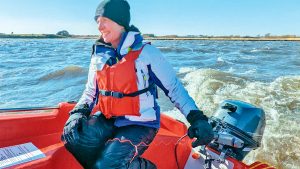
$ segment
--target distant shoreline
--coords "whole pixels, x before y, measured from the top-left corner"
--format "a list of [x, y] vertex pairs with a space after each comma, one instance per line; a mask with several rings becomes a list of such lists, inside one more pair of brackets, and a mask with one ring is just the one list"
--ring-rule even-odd
[[[147, 40], [206, 40], [227, 41], [300, 41], [300, 37], [295, 37], [297, 36], [291, 37], [280, 36], [260, 37], [248, 37], [250, 36], [245, 37], [241, 37], [223, 36], [217, 36], [197, 37], [193, 37], [187, 36], [189, 37], [181, 36], [173, 36], [175, 35], [167, 36], [160, 36], [150, 37], [146, 35], [144, 35], [144, 39]], [[82, 39], [96, 39], [100, 36], [92, 35], [76, 35], [64, 36], [52, 34], [0, 34], [0, 38], [14, 38], [35, 39], [42, 39], [53, 38], [57, 38]]]
[[187, 37], [169, 38], [157, 37], [159, 38], [146, 38], [144, 39], [151, 40], [208, 40], [225, 41], [300, 41], [300, 37], [294, 38], [267, 38], [263, 37], [259, 38], [253, 37], [249, 38], [245, 38], [241, 37], [240, 38], [224, 37], [214, 37], [202, 38], [198, 37], [192, 38]]

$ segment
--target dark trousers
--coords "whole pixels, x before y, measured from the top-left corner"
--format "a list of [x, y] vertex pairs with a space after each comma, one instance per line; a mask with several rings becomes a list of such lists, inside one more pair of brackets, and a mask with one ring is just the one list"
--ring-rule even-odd
[[151, 162], [145, 159], [140, 157], [148, 147], [148, 146], [153, 140], [157, 132], [157, 129], [153, 128], [135, 125], [126, 126], [122, 127], [114, 127], [114, 119], [106, 119], [102, 114], [96, 114], [89, 118], [86, 124], [82, 124], [82, 131], [79, 131], [79, 139], [75, 144], [66, 143], [65, 146], [74, 156], [81, 164], [84, 168], [101, 169], [156, 169], [156, 166]]

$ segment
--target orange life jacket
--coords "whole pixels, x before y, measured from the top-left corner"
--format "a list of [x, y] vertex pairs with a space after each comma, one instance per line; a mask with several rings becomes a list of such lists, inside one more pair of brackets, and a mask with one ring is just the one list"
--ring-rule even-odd
[[139, 56], [144, 46], [142, 48], [136, 51], [130, 51], [117, 63], [111, 66], [105, 65], [101, 71], [97, 71], [97, 81], [99, 92], [98, 105], [100, 110], [107, 119], [111, 118], [113, 116], [123, 116], [127, 115], [140, 116], [140, 111], [139, 94], [143, 93], [149, 90], [150, 87], [142, 90], [138, 91], [137, 82], [137, 78], [135, 65], [135, 61]]

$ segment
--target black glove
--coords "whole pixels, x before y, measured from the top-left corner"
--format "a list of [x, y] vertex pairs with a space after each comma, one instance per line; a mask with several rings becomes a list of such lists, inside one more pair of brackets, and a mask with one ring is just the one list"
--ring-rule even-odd
[[197, 138], [197, 140], [192, 143], [192, 147], [196, 147], [200, 145], [205, 145], [211, 142], [214, 136], [213, 132], [212, 127], [208, 122], [208, 118], [204, 115], [202, 111], [198, 110], [191, 110], [187, 117], [188, 122], [192, 125], [188, 128], [188, 136], [191, 138]]
[[82, 125], [83, 127], [84, 123], [87, 123], [87, 119], [91, 112], [87, 104], [83, 104], [85, 105], [81, 105], [77, 106], [69, 113], [70, 115], [64, 127], [62, 140], [68, 142], [66, 143], [75, 144], [79, 138], [79, 133], [82, 129]]

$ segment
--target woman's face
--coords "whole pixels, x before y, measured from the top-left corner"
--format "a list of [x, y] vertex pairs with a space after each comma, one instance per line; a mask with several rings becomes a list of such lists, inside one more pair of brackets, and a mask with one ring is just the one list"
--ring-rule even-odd
[[125, 31], [123, 26], [118, 25], [117, 23], [113, 21], [108, 18], [104, 17], [98, 17], [97, 21], [98, 25], [98, 29], [102, 35], [103, 38], [106, 43], [111, 43], [115, 49], [117, 47], [120, 41], [122, 33]]

